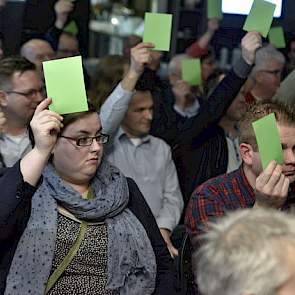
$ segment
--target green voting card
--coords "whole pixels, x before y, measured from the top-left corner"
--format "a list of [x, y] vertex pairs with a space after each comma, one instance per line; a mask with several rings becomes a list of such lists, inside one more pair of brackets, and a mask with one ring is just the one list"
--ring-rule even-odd
[[276, 121], [274, 113], [268, 115], [252, 123], [255, 134], [257, 142], [261, 160], [262, 161], [263, 169], [265, 169], [269, 163], [273, 160], [280, 164], [284, 163], [283, 162], [283, 153], [280, 139]]
[[268, 35], [269, 41], [271, 44], [277, 48], [284, 48], [286, 47], [286, 43], [285, 40], [284, 31], [282, 27], [275, 27], [271, 28]]
[[63, 31], [73, 35], [76, 36], [78, 33], [78, 29], [77, 25], [75, 21], [71, 21], [63, 30]]
[[172, 24], [172, 14], [154, 13], [145, 13], [144, 29], [143, 42], [152, 42], [156, 47], [152, 50], [165, 51], [169, 51], [170, 49], [171, 32]]
[[223, 18], [222, 9], [222, 0], [207, 0], [207, 18], [209, 19], [218, 18], [216, 19], [221, 19]]
[[52, 102], [49, 108], [54, 111], [60, 114], [65, 114], [86, 111], [88, 110], [87, 98], [85, 89], [81, 56], [76, 56], [67, 58], [59, 59], [43, 62], [43, 67], [47, 92], [47, 96], [52, 98]]
[[252, 31], [256, 31], [260, 33], [263, 37], [267, 36], [272, 23], [274, 13], [276, 6], [275, 4], [262, 0], [254, 0], [251, 10], [245, 22], [243, 29], [248, 32]]
[[200, 59], [183, 59], [182, 62], [182, 80], [186, 81], [189, 85], [194, 86], [200, 85], [202, 84], [201, 73], [201, 64]]

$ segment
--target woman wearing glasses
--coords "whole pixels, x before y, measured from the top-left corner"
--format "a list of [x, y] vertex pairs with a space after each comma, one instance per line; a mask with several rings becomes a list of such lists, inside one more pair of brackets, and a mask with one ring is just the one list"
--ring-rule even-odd
[[[102, 133], [100, 120], [96, 110], [92, 109], [86, 112], [67, 115], [63, 117], [47, 109], [51, 99], [46, 99], [38, 105], [31, 123], [31, 127], [34, 134], [35, 146], [22, 160], [7, 170], [0, 180], [1, 197], [0, 216], [0, 294], [61, 294], [146, 295], [150, 294], [169, 295], [174, 294], [173, 285], [173, 277], [171, 269], [172, 261], [152, 214], [137, 186], [131, 179], [126, 179], [117, 168], [109, 165], [103, 158], [103, 144], [108, 141], [108, 136]], [[147, 50], [141, 45], [138, 49], [138, 62], [133, 63], [139, 72], [143, 70], [143, 65], [148, 59]], [[135, 80], [128, 85], [124, 84], [124, 89], [131, 88], [136, 84]]]
[[[117, 168], [109, 165], [103, 158], [103, 144], [108, 141], [108, 136], [102, 133], [99, 116], [94, 109], [84, 112], [61, 116], [47, 109], [51, 99], [45, 99], [37, 108], [31, 123], [35, 141], [35, 148], [16, 165], [7, 172], [0, 180], [4, 206], [1, 210], [1, 252], [7, 262], [11, 256], [10, 267], [6, 266], [6, 274], [1, 273], [1, 279], [6, 275], [6, 285], [4, 294], [124, 294], [128, 295], [161, 294], [173, 294], [170, 268], [171, 264], [170, 257], [152, 214], [143, 197], [133, 181], [124, 177]], [[8, 244], [2, 243], [10, 233], [15, 238]], [[12, 180], [18, 185], [11, 187]], [[17, 232], [23, 232], [21, 237]]]

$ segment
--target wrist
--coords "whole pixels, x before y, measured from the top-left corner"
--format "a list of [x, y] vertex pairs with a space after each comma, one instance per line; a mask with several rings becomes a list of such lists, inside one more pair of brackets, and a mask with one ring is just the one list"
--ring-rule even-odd
[[35, 146], [32, 150], [32, 154], [36, 160], [44, 162], [47, 162], [49, 159], [50, 158], [52, 149], [47, 148], [43, 149], [39, 147]]
[[63, 29], [64, 27], [65, 21], [64, 21], [57, 19], [55, 22], [55, 27], [59, 29]]

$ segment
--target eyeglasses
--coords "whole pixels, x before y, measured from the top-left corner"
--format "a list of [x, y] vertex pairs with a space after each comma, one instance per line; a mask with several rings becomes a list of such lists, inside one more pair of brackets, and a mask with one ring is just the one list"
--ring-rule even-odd
[[261, 70], [261, 72], [263, 72], [271, 74], [277, 76], [282, 74], [282, 70], [276, 69], [278, 70]]
[[109, 135], [101, 133], [101, 134], [98, 135], [93, 137], [85, 137], [75, 138], [64, 136], [61, 135], [60, 137], [75, 141], [76, 145], [79, 146], [91, 146], [93, 142], [94, 138], [95, 139], [97, 143], [104, 144], [108, 142], [109, 140]]
[[34, 97], [38, 94], [41, 94], [43, 97], [45, 93], [45, 88], [43, 85], [41, 88], [37, 89], [31, 89], [26, 92], [14, 91], [15, 90], [7, 91], [6, 92], [6, 93], [11, 94], [16, 94], [24, 96], [28, 98]]

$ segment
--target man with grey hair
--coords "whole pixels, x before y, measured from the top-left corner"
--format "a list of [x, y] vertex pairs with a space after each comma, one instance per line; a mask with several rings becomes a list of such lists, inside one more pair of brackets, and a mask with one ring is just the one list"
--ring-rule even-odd
[[246, 96], [246, 102], [251, 105], [257, 101], [267, 101], [271, 100], [274, 95], [279, 87], [281, 80], [281, 76], [285, 63], [285, 59], [284, 55], [272, 46], [273, 45], [268, 44], [257, 51], [255, 61], [255, 65], [252, 70], [250, 77], [254, 82], [254, 86], [250, 92]]
[[200, 291], [204, 295], [278, 295], [290, 295], [295, 293], [295, 217], [278, 211], [257, 209], [258, 210], [248, 210], [237, 211], [223, 218], [216, 224], [212, 224], [211, 228], [207, 234], [203, 236], [201, 249], [193, 254], [193, 264], [197, 273], [197, 280]]
[[182, 73], [181, 67], [182, 61], [189, 58], [189, 56], [185, 54], [176, 54], [171, 60], [168, 65], [168, 77], [172, 92], [174, 102], [173, 109], [183, 118], [190, 118], [197, 115], [200, 107], [200, 103], [198, 97], [200, 93], [197, 92], [198, 88], [192, 87], [185, 81], [182, 78]]

